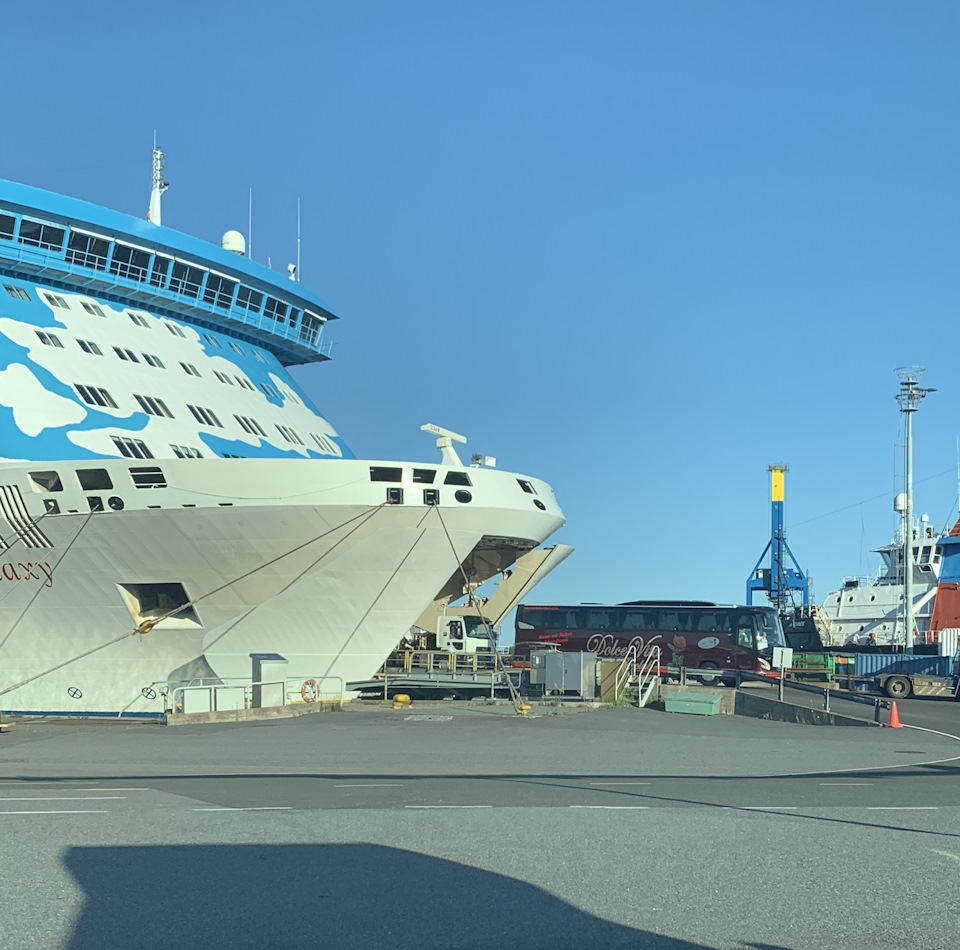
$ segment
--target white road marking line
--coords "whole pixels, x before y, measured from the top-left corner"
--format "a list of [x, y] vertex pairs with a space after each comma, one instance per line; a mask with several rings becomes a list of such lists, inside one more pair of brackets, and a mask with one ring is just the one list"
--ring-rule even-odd
[[366, 788], [395, 787], [402, 787], [402, 783], [361, 783], [357, 784], [345, 784], [335, 785], [334, 788]]
[[43, 811], [35, 810], [33, 811], [0, 811], [0, 815], [64, 815], [68, 814], [72, 815], [79, 814], [107, 814], [107, 810], [47, 810]]
[[590, 786], [647, 786], [653, 783], [649, 782], [590, 782]]
[[211, 807], [193, 808], [192, 810], [196, 812], [225, 812], [248, 811], [283, 810], [292, 810], [292, 806], [248, 806], [244, 807]]
[[88, 780], [62, 780], [36, 781], [25, 779], [20, 780], [8, 780], [0, 781], [0, 785], [4, 785], [26, 787], [43, 786], [48, 785], [59, 786], [82, 785], [97, 785], [100, 781]]
[[28, 797], [20, 797], [0, 798], [0, 803], [9, 802], [36, 801], [89, 801], [112, 800], [125, 800], [127, 796], [67, 796], [45, 797], [32, 796]]
[[938, 806], [866, 806], [866, 810], [938, 810]]
[[955, 861], [960, 862], [960, 855], [951, 852], [935, 849], [930, 849], [935, 853], [942, 856], [947, 857]]
[[493, 805], [404, 805], [403, 808], [493, 808]]
[[630, 806], [608, 805], [570, 805], [569, 808], [574, 809], [609, 810], [649, 810], [649, 806]]
[[797, 810], [799, 806], [724, 806], [728, 808], [751, 810]]
[[834, 783], [819, 783], [821, 787], [833, 786], [834, 787], [864, 787], [871, 786], [875, 783], [850, 783], [836, 782]]

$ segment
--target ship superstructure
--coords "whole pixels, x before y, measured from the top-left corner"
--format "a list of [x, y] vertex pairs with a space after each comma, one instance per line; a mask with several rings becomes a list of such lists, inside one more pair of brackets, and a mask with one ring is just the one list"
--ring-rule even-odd
[[244, 256], [243, 236], [229, 231], [219, 248], [161, 225], [162, 154], [156, 151], [149, 219], [141, 219], [19, 184], [0, 183], [0, 709], [160, 715], [177, 685], [251, 679], [251, 657], [275, 657], [287, 676], [332, 683], [369, 677], [409, 626], [508, 569], [518, 559], [538, 555], [537, 580], [570, 549], [552, 555], [533, 550], [565, 521], [548, 484], [527, 476], [462, 463], [446, 438], [436, 464], [358, 459], [288, 371], [289, 366], [329, 358], [323, 327], [337, 317], [315, 293]]

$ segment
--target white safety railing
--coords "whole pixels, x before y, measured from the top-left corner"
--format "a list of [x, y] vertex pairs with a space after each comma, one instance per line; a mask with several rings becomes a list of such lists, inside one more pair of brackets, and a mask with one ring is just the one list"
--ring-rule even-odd
[[[300, 677], [258, 682], [236, 678], [224, 678], [215, 683], [178, 686], [172, 690], [172, 706], [174, 713], [193, 713], [229, 711], [309, 703], [317, 703], [321, 709], [328, 704], [344, 704], [345, 681], [339, 676], [321, 676]], [[324, 690], [321, 684], [334, 681], [338, 687], [334, 690]]]
[[635, 677], [639, 658], [636, 644], [631, 644], [615, 673], [614, 682], [614, 702], [618, 702], [623, 692]]
[[638, 706], [643, 708], [649, 700], [653, 690], [659, 679], [659, 673], [661, 658], [661, 651], [659, 646], [654, 646], [649, 649], [637, 671], [638, 695]]

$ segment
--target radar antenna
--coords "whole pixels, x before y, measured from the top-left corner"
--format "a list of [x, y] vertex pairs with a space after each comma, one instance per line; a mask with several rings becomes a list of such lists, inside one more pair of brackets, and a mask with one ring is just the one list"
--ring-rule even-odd
[[436, 443], [437, 447], [441, 452], [443, 464], [460, 468], [464, 467], [453, 445], [453, 442], [467, 443], [466, 437], [433, 424], [425, 424], [420, 427], [422, 431], [428, 432], [438, 436]]
[[157, 226], [161, 226], [161, 196], [169, 187], [169, 182], [165, 181], [163, 165], [164, 154], [154, 140], [153, 157], [152, 187], [147, 218]]

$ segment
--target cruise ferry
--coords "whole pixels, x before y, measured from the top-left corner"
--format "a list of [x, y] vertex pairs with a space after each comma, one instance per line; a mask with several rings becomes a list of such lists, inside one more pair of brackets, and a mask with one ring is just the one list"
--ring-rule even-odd
[[0, 181], [0, 709], [17, 712], [162, 716], [185, 685], [250, 683], [256, 675], [334, 693], [347, 682], [369, 678], [411, 625], [427, 626], [468, 594], [477, 612], [476, 590], [487, 580], [502, 578], [495, 621], [572, 549], [538, 547], [565, 522], [550, 485], [535, 477], [498, 470], [477, 456], [464, 465], [455, 448], [464, 438], [429, 424], [441, 455], [430, 462], [359, 459], [290, 373], [289, 367], [330, 358], [324, 328], [337, 317], [316, 293], [247, 257], [242, 234], [227, 230], [220, 248], [161, 225], [163, 153], [155, 148], [148, 217], [139, 218], [13, 182]]

